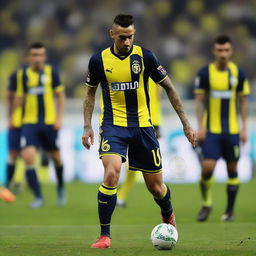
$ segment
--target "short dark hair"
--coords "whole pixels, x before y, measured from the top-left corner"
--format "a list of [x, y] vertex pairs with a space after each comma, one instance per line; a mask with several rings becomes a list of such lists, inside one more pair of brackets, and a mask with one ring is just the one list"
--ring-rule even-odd
[[129, 27], [129, 26], [134, 24], [134, 20], [132, 15], [128, 14], [118, 14], [114, 19], [114, 24], [116, 24], [122, 27]]
[[28, 50], [35, 49], [46, 48], [44, 44], [43, 43], [38, 41], [39, 42], [34, 42], [29, 45]]
[[231, 38], [229, 36], [225, 35], [220, 35], [217, 37], [216, 38], [214, 42], [215, 44], [219, 44], [232, 43]]

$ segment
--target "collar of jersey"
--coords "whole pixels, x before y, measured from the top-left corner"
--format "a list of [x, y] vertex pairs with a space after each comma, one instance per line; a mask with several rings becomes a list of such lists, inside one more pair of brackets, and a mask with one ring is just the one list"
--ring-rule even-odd
[[121, 60], [123, 60], [129, 56], [133, 50], [133, 45], [130, 50], [127, 54], [123, 56], [117, 55], [114, 51], [114, 46], [111, 46], [110, 49], [111, 53], [115, 56]]

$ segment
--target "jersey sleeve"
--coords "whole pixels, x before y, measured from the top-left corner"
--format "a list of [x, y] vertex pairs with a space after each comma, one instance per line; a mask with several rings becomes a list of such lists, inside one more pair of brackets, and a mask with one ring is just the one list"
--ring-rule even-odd
[[60, 76], [59, 77], [59, 72], [57, 70], [53, 69], [52, 72], [52, 85], [55, 92], [60, 92], [64, 91], [64, 87], [61, 83]]
[[243, 95], [249, 95], [250, 93], [250, 85], [245, 73], [244, 70], [240, 69], [239, 68], [238, 84], [237, 88], [237, 92]]
[[156, 57], [154, 53], [148, 50], [144, 49], [143, 50], [143, 55], [144, 59], [145, 71], [148, 75], [148, 76], [152, 78], [152, 79], [155, 83], [159, 83], [165, 79], [168, 75], [167, 76], [167, 72], [162, 66]]
[[98, 52], [98, 54], [93, 55], [90, 60], [88, 65], [88, 69], [86, 77], [86, 85], [90, 87], [97, 87], [97, 86], [101, 81], [101, 72], [100, 67], [102, 66], [101, 63], [101, 56]]
[[17, 74], [16, 72], [12, 74], [9, 79], [8, 91], [12, 92], [16, 92], [17, 88]]
[[209, 91], [209, 77], [208, 66], [207, 66], [198, 71], [197, 75], [195, 79], [194, 90], [195, 93], [203, 93], [207, 91]]

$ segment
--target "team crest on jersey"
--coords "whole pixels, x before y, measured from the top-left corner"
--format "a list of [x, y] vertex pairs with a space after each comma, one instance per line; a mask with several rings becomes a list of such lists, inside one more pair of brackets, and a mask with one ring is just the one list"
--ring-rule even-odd
[[50, 81], [49, 80], [49, 79], [46, 74], [42, 74], [41, 79], [42, 83], [45, 84]]
[[236, 85], [238, 81], [237, 77], [233, 76], [230, 77], [230, 82], [231, 86], [236, 86]]
[[134, 60], [132, 63], [132, 70], [134, 74], [139, 74], [141, 71], [141, 65], [139, 61], [138, 60]]

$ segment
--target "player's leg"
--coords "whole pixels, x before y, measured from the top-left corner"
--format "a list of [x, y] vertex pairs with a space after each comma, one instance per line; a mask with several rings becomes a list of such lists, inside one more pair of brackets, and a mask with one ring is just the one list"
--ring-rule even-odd
[[199, 182], [202, 199], [202, 206], [198, 214], [197, 219], [199, 221], [205, 221], [207, 220], [212, 209], [212, 187], [214, 180], [213, 174], [216, 164], [217, 160], [222, 154], [221, 145], [221, 141], [222, 137], [218, 134], [207, 133], [204, 141], [200, 143], [199, 148], [200, 154], [199, 152], [199, 157], [201, 165], [201, 177]]
[[238, 176], [237, 167], [238, 160], [240, 155], [239, 142], [239, 135], [226, 135], [225, 138], [223, 147], [224, 149], [224, 158], [226, 159], [227, 163], [228, 178], [227, 183], [227, 204], [226, 209], [224, 215], [220, 218], [224, 221], [233, 221], [235, 217], [234, 216], [234, 207], [237, 195], [239, 188], [240, 181]]
[[227, 165], [228, 172], [227, 191], [227, 204], [226, 209], [224, 215], [220, 218], [224, 221], [232, 221], [235, 219], [234, 214], [234, 208], [235, 202], [239, 188], [240, 181], [238, 177], [237, 168], [237, 162], [228, 162]]
[[143, 172], [143, 176], [147, 187], [149, 191], [153, 196], [155, 201], [159, 206], [161, 210], [162, 219], [164, 223], [168, 223], [174, 225], [176, 228], [176, 223], [175, 216], [173, 212], [173, 208], [171, 202], [171, 193], [169, 187], [165, 184], [163, 183], [162, 172], [153, 173], [149, 173]]
[[29, 186], [33, 193], [35, 197], [35, 199], [30, 205], [31, 208], [37, 208], [42, 206], [43, 205], [43, 201], [42, 196], [40, 184], [37, 177], [35, 165], [36, 165], [37, 150], [36, 147], [32, 146], [28, 146], [24, 148], [21, 153], [25, 163], [26, 167], [26, 178]]
[[124, 181], [120, 188], [119, 187], [117, 198], [117, 206], [125, 207], [126, 205], [126, 201], [128, 194], [136, 179], [137, 173], [136, 171], [129, 170], [129, 166], [130, 165], [126, 164], [126, 176]]
[[61, 206], [65, 205], [66, 201], [66, 195], [64, 187], [64, 175], [63, 170], [64, 170], [60, 152], [58, 144], [58, 131], [54, 129], [52, 125], [41, 125], [41, 138], [40, 143], [45, 151], [49, 151], [50, 157], [53, 161], [57, 180], [57, 195], [58, 197], [57, 204]]
[[53, 151], [49, 151], [50, 156], [54, 163], [55, 170], [57, 181], [57, 193], [58, 197], [57, 204], [61, 206], [65, 205], [66, 203], [66, 194], [64, 186], [64, 180], [63, 165], [60, 152], [59, 150], [51, 150]]
[[111, 218], [116, 205], [117, 193], [117, 186], [120, 174], [121, 167], [122, 163], [122, 158], [118, 155], [102, 155], [102, 161], [104, 168], [104, 175], [103, 182], [98, 191], [98, 211], [100, 223], [100, 238], [90, 247], [95, 248], [106, 248], [110, 247], [110, 228]]
[[9, 186], [13, 178], [15, 171], [16, 163], [18, 156], [19, 158], [20, 150], [20, 139], [21, 129], [19, 128], [13, 128], [8, 130], [8, 144], [9, 152], [6, 169], [7, 171], [7, 178], [6, 187], [9, 188]]
[[9, 153], [7, 164], [7, 176], [6, 187], [9, 188], [10, 186], [10, 184], [14, 176], [15, 170], [15, 164], [17, 159], [19, 155], [19, 152], [15, 150], [10, 150]]
[[201, 169], [202, 167], [201, 174], [201, 178], [199, 183], [200, 185], [200, 190], [202, 198], [202, 207], [198, 215], [197, 220], [200, 221], [206, 221], [211, 211], [212, 207], [212, 186], [214, 182], [213, 173], [214, 170], [216, 165], [216, 160], [206, 159], [201, 161]]
[[33, 193], [35, 197], [35, 199], [30, 205], [31, 208], [37, 208], [42, 206], [43, 202], [40, 183], [39, 182], [36, 171], [36, 165], [37, 149], [39, 146], [39, 136], [38, 131], [39, 133], [40, 129], [37, 125], [23, 125], [21, 133], [21, 147], [22, 149], [21, 154], [26, 166], [26, 178], [29, 186]]

